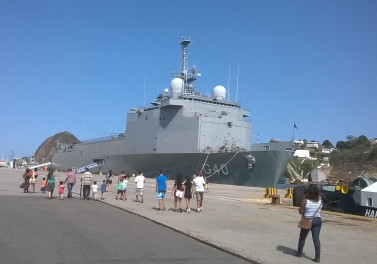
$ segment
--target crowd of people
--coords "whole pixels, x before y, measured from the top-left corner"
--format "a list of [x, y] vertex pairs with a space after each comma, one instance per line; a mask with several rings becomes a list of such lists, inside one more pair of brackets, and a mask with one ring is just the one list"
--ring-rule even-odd
[[[111, 192], [111, 186], [116, 176], [111, 169], [106, 175], [101, 184], [94, 180], [93, 176], [88, 167], [80, 177], [71, 170], [73, 169], [68, 169], [66, 177], [62, 179], [58, 179], [55, 171], [51, 169], [48, 172], [47, 177], [43, 177], [40, 183], [40, 191], [43, 193], [48, 192], [48, 199], [52, 199], [56, 184], [58, 188], [58, 194], [59, 200], [63, 201], [65, 192], [67, 198], [71, 200], [73, 187], [80, 181], [80, 199], [87, 200], [91, 199], [95, 201], [98, 199], [104, 200], [107, 192]], [[203, 196], [204, 192], [209, 192], [208, 185], [205, 180], [202, 173], [196, 172], [192, 178], [189, 176], [184, 177], [180, 174], [176, 175], [176, 179], [172, 188], [172, 194], [174, 197], [174, 211], [181, 213], [185, 210], [187, 213], [191, 213], [191, 198], [196, 198], [197, 213], [202, 212]], [[166, 193], [168, 189], [168, 178], [161, 169], [155, 180], [156, 181], [155, 190], [158, 202], [158, 211], [166, 210], [165, 199]], [[127, 189], [130, 179], [130, 175], [122, 171], [117, 177], [116, 200], [127, 200]], [[24, 182], [21, 186], [25, 193], [34, 193], [38, 175], [38, 170], [36, 167], [34, 170], [26, 169], [26, 172], [23, 174]], [[144, 189], [145, 177], [140, 170], [133, 180], [136, 185], [135, 196], [135, 202], [144, 203]]]
[[[82, 195], [83, 200], [89, 200], [90, 198], [95, 201], [98, 199], [98, 193], [101, 192], [100, 200], [104, 200], [107, 192], [111, 192], [111, 186], [115, 175], [110, 169], [105, 178], [99, 186], [87, 167], [81, 177], [76, 175], [71, 169], [68, 169], [65, 179], [58, 180], [54, 170], [49, 170], [47, 176], [42, 179], [40, 183], [40, 189], [42, 193], [48, 192], [48, 199], [52, 198], [56, 183], [58, 186], [58, 190], [59, 200], [64, 200], [65, 186], [67, 187], [67, 199], [72, 198], [72, 190], [79, 177], [80, 185], [80, 199]], [[299, 211], [303, 218], [310, 219], [312, 224], [310, 228], [301, 228], [299, 236], [298, 248], [294, 255], [298, 257], [303, 257], [303, 250], [307, 236], [311, 232], [315, 250], [315, 257], [312, 261], [320, 263], [321, 246], [319, 237], [322, 225], [321, 213], [322, 203], [320, 195], [320, 190], [316, 184], [310, 184], [302, 200]], [[192, 179], [188, 176], [184, 177], [180, 174], [177, 175], [172, 188], [172, 194], [174, 197], [174, 211], [182, 214], [185, 201], [186, 212], [190, 213], [191, 209], [190, 200], [195, 197], [196, 201], [197, 211], [199, 214], [202, 210], [204, 192], [209, 192], [208, 184], [201, 173], [195, 173]], [[166, 210], [165, 200], [168, 189], [168, 178], [161, 169], [155, 179], [155, 190], [158, 202], [158, 210], [161, 212]], [[32, 170], [27, 168], [23, 175], [24, 181], [20, 186], [25, 193], [34, 193], [38, 176], [38, 171], [36, 168]], [[127, 188], [131, 177], [123, 171], [117, 177], [117, 187], [115, 199], [127, 200]], [[137, 176], [133, 179], [135, 184], [135, 202], [144, 203], [144, 184], [146, 179], [140, 170]]]
[[[196, 197], [197, 205], [197, 212], [200, 213], [202, 209], [203, 197], [204, 192], [205, 188], [209, 188], [204, 179], [203, 174], [199, 173], [195, 173], [193, 180], [187, 175], [183, 181], [183, 176], [180, 174], [177, 175], [173, 186], [172, 193], [174, 197], [174, 211], [182, 213], [183, 202], [182, 201], [184, 197], [185, 201], [186, 207], [186, 212], [190, 214], [191, 208], [190, 202], [193, 197]], [[167, 183], [168, 177], [160, 170], [159, 174], [156, 178], [156, 185], [155, 190], [157, 194], [159, 211], [166, 210], [165, 201], [165, 196], [167, 189]]]

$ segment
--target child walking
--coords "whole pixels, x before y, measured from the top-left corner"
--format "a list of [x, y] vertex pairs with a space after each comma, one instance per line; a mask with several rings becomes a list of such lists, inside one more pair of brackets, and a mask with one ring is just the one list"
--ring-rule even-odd
[[61, 181], [59, 183], [59, 200], [62, 200], [60, 201], [64, 200], [64, 190], [65, 188], [64, 183], [65, 182]]
[[104, 194], [107, 190], [107, 185], [106, 180], [103, 180], [103, 183], [101, 185], [101, 198], [99, 199], [103, 200], [105, 199], [104, 196]]
[[92, 187], [91, 185], [92, 191], [92, 198], [95, 202], [97, 199], [97, 193], [99, 189], [99, 186], [97, 185], [97, 181], [94, 181]]
[[123, 185], [123, 181], [119, 181], [118, 184], [117, 189], [117, 193], [115, 199], [118, 200], [118, 196], [121, 195], [122, 198], [123, 190], [122, 192]]
[[208, 193], [209, 193], [209, 185], [207, 180], [205, 180], [205, 192]]
[[44, 176], [41, 182], [41, 186], [40, 191], [43, 193], [45, 193], [45, 189], [47, 184], [46, 178]]
[[128, 174], [126, 174], [123, 180], [122, 185], [122, 194], [121, 199], [123, 200], [127, 200], [126, 194], [128, 183], [129, 178]]

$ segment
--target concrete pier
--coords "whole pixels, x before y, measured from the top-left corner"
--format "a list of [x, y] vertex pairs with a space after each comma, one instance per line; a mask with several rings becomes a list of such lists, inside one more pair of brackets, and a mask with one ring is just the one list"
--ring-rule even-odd
[[[171, 190], [173, 186], [173, 181], [168, 182], [168, 191], [166, 195], [166, 211], [159, 212], [155, 189], [155, 179], [147, 179], [144, 190], [144, 203], [135, 202], [135, 187], [134, 178], [130, 178], [127, 191], [127, 201], [115, 200], [117, 180], [116, 176], [110, 191], [105, 194], [105, 200], [99, 201], [151, 220], [194, 238], [248, 260], [253, 263], [272, 264], [313, 263], [314, 253], [314, 247], [310, 234], [307, 238], [303, 257], [298, 258], [293, 255], [297, 247], [299, 232], [297, 225], [300, 217], [297, 208], [289, 205], [289, 199], [283, 199], [286, 190], [277, 190], [280, 197], [280, 204], [271, 204], [271, 199], [264, 199], [265, 189], [261, 188], [214, 184], [209, 184], [209, 193], [204, 194], [203, 209], [201, 213], [196, 213], [196, 199], [191, 199], [191, 213], [185, 213], [174, 212], [173, 196]], [[376, 263], [377, 255], [376, 249], [377, 241], [377, 219], [366, 218], [362, 217], [322, 211], [323, 224], [320, 237], [322, 246], [321, 263]], [[40, 170], [36, 187], [37, 193], [29, 194], [24, 194], [19, 187], [23, 180], [22, 175], [25, 170], [19, 170], [0, 168], [0, 178], [1, 182], [0, 195], [27, 195], [32, 199], [36, 196], [48, 196], [39, 192], [40, 180], [48, 173]], [[74, 199], [62, 202], [80, 202], [79, 195], [80, 181], [74, 188]], [[93, 175], [100, 185], [105, 177], [104, 175]], [[66, 173], [58, 172], [58, 178], [64, 180]], [[183, 209], [187, 208], [183, 200]], [[78, 173], [77, 178], [82, 176]], [[59, 201], [55, 199], [50, 202]]]

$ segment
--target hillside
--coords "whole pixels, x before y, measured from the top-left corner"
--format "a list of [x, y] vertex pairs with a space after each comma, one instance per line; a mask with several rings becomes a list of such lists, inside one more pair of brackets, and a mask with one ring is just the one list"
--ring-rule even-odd
[[61, 132], [53, 136], [46, 139], [38, 148], [35, 153], [34, 158], [36, 162], [41, 163], [50, 162], [51, 160], [52, 155], [54, 152], [57, 145], [57, 143], [69, 144], [78, 143], [80, 142], [74, 135], [68, 132]]
[[377, 178], [377, 162], [373, 162], [361, 163], [353, 162], [355, 163], [349, 162], [351, 163], [347, 163], [342, 166], [332, 166], [331, 171], [330, 169], [329, 179], [331, 180], [346, 179], [346, 180], [355, 178], [358, 176], [362, 175], [366, 177], [372, 177]]
[[329, 157], [331, 166], [332, 166], [331, 175], [333, 177], [349, 179], [350, 178], [354, 178], [360, 175], [377, 177], [377, 146], [364, 137], [360, 136], [338, 145], [338, 150], [331, 153]]
[[[341, 179], [349, 180], [361, 175], [368, 177], [372, 177], [377, 178], [377, 139], [369, 139], [364, 136], [354, 137], [348, 136], [348, 141], [340, 141], [336, 143], [336, 148], [328, 141], [322, 145], [312, 146], [309, 149], [307, 142], [300, 143], [299, 149], [309, 151], [311, 158], [297, 157], [292, 158], [295, 166], [302, 175], [307, 178], [310, 172], [318, 168], [327, 175], [327, 179], [335, 182]], [[286, 174], [286, 177], [293, 176]], [[331, 150], [330, 153], [327, 151]]]

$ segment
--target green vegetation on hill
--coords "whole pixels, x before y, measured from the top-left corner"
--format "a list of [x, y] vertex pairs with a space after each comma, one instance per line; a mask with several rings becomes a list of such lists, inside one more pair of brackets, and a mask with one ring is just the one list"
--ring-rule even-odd
[[[336, 146], [337, 150], [332, 151], [330, 154], [321, 152], [325, 148], [329, 149], [334, 148], [334, 145], [328, 140], [323, 141], [322, 145], [320, 145], [318, 149], [310, 148], [310, 157], [315, 159], [293, 157], [292, 162], [298, 173], [302, 174], [306, 178], [313, 169], [321, 167], [321, 170], [325, 172], [329, 177], [329, 179], [335, 180], [340, 178], [351, 179], [356, 177], [362, 174], [366, 176], [377, 176], [377, 144], [363, 135], [358, 137], [348, 136], [346, 137], [347, 141], [337, 141]], [[303, 140], [304, 144], [300, 145], [298, 149], [307, 149], [307, 140]], [[329, 163], [328, 167], [320, 166], [327, 163]], [[289, 173], [285, 172], [285, 177], [289, 177]]]
[[370, 174], [377, 174], [377, 145], [372, 145], [370, 140], [366, 137], [362, 135], [358, 137], [348, 136], [346, 141], [340, 141], [336, 143], [337, 151], [332, 152], [329, 157], [330, 164], [333, 168], [330, 174], [342, 176], [341, 175], [351, 174], [349, 176], [353, 177], [357, 176], [362, 172]]

